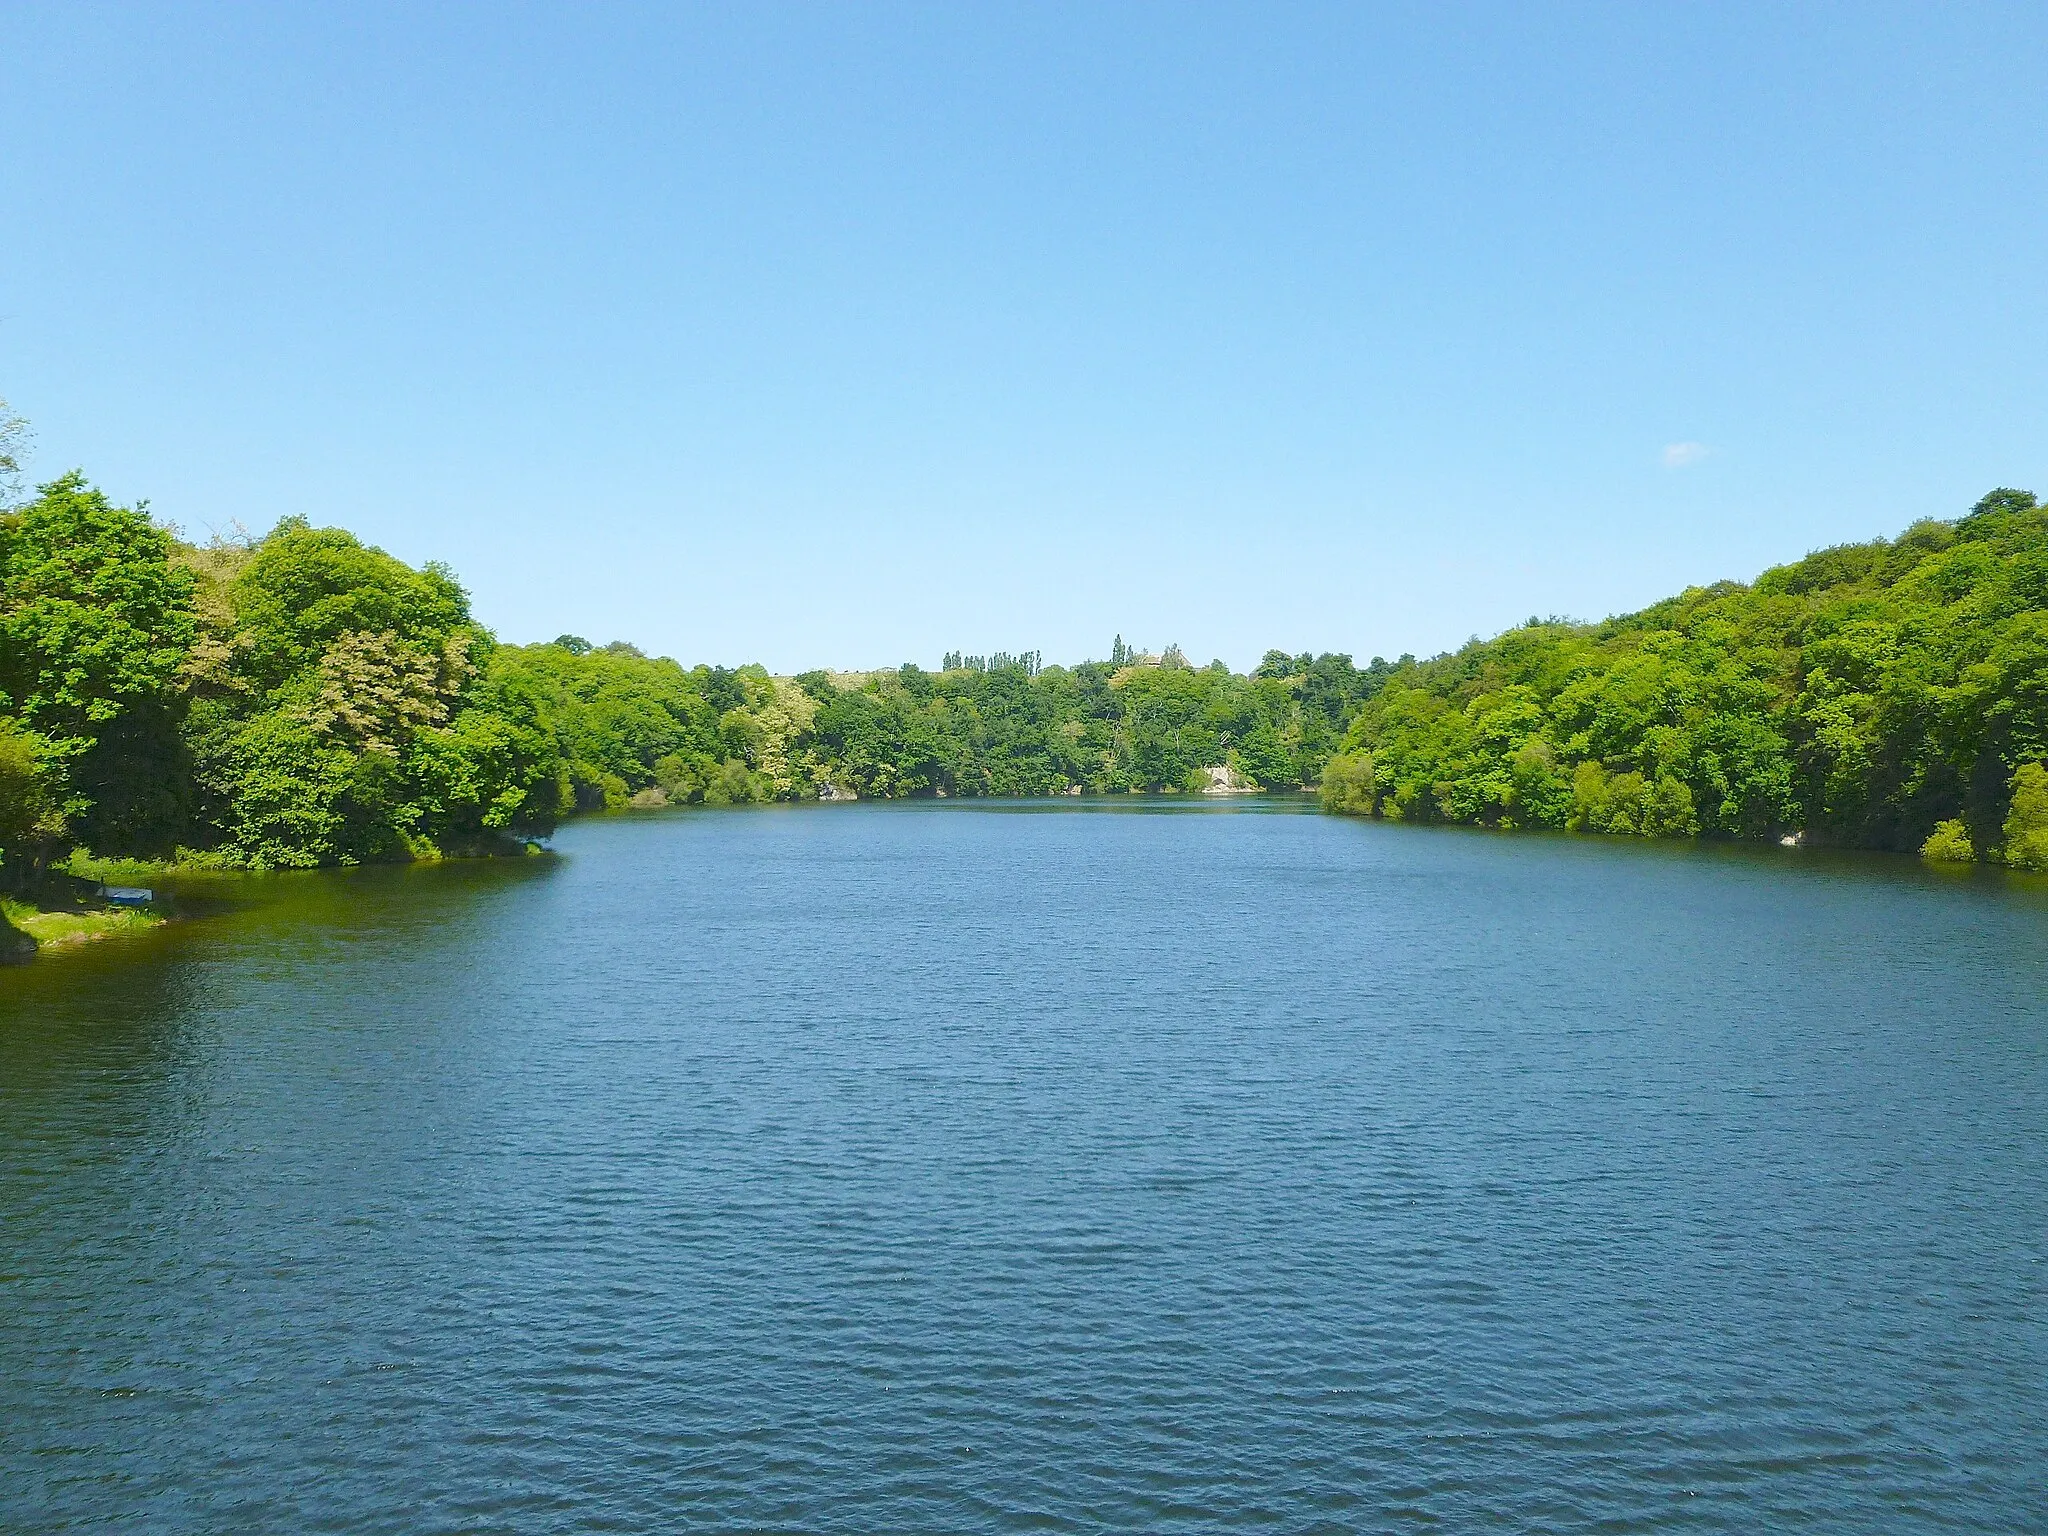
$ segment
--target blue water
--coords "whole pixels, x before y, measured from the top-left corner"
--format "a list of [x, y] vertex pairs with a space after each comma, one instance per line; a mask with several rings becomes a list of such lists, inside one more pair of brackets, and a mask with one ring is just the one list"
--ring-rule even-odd
[[0, 1527], [12, 1531], [2022, 1531], [2048, 1527], [2048, 888], [2010, 878], [1942, 879], [1905, 860], [1413, 830], [1246, 805], [1079, 809], [958, 804], [648, 815], [572, 826], [556, 859], [248, 880], [187, 888], [191, 922], [0, 974]]

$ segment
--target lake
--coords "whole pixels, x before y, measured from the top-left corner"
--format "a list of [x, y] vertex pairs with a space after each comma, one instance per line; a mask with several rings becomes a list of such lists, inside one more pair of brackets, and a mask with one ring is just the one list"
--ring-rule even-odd
[[193, 920], [0, 973], [0, 1529], [192, 1531], [2011, 1531], [2048, 1523], [2048, 883], [1932, 874], [1913, 860], [1405, 828], [1303, 814], [1294, 802], [952, 803], [615, 816], [569, 826], [551, 859], [189, 882]]

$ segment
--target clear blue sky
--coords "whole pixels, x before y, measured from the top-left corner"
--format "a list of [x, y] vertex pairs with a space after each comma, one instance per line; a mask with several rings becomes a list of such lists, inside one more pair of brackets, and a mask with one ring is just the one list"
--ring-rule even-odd
[[1954, 516], [1993, 484], [2048, 485], [2048, 5], [2001, 6], [1000, 6], [111, 7], [6, 4], [0, 19], [0, 389], [37, 427], [36, 473], [73, 467], [193, 530], [296, 513], [347, 526], [405, 558], [450, 560], [504, 638], [626, 638], [685, 659], [857, 667], [996, 648], [1101, 657], [1115, 634], [1245, 666], [1267, 648], [1428, 653], [1543, 611], [1597, 616], [1929, 515]]

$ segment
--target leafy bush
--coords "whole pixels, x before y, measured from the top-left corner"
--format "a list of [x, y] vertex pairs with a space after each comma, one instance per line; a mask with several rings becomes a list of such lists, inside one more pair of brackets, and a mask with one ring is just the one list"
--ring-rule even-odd
[[1378, 809], [1373, 758], [1368, 752], [1337, 754], [1325, 764], [1319, 788], [1319, 799], [1323, 810], [1339, 814], [1372, 815]]
[[2014, 867], [2031, 870], [2048, 870], [2048, 768], [2037, 762], [2022, 765], [2014, 774], [2010, 809], [2003, 826], [2005, 862]]
[[1959, 819], [1949, 819], [1938, 823], [1921, 848], [1921, 856], [1931, 863], [1973, 863], [1976, 856], [1966, 828]]

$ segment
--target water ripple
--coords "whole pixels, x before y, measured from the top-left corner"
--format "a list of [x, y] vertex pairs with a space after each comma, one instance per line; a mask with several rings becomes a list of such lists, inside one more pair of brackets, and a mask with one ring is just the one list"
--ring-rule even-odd
[[0, 1526], [8, 1530], [319, 1531], [2017, 1531], [2043, 1528], [2048, 1398], [2048, 903], [2021, 883], [1929, 881], [1903, 863], [1457, 835], [1258, 812], [1035, 816], [955, 805], [648, 818], [577, 826], [561, 862], [288, 878], [185, 930], [7, 976], [0, 998]]

